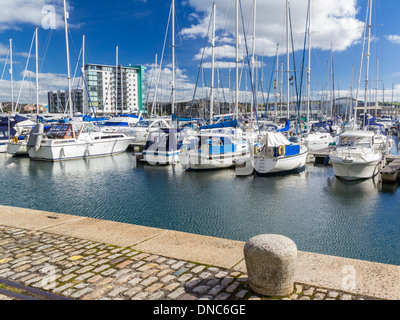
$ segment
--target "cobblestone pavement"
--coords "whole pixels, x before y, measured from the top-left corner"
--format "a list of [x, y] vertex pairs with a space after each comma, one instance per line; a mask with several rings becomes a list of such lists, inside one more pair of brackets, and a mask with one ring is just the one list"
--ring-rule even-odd
[[[2, 279], [31, 288], [44, 291], [71, 299], [82, 300], [273, 300], [378, 300], [371, 297], [357, 296], [342, 292], [296, 283], [294, 292], [290, 296], [281, 298], [259, 296], [248, 288], [247, 275], [231, 270], [227, 270], [211, 266], [136, 251], [128, 247], [118, 247], [92, 241], [40, 232], [0, 226], [0, 288]], [[0, 300], [14, 299], [0, 293]]]

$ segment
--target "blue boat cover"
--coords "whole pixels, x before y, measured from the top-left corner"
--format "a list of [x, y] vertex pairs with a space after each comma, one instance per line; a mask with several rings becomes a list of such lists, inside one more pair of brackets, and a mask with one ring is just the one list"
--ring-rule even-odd
[[237, 120], [233, 120], [231, 121], [226, 121], [218, 123], [212, 125], [208, 125], [200, 127], [201, 130], [208, 129], [213, 129], [229, 127], [237, 127], [238, 123]]
[[277, 132], [285, 132], [290, 130], [290, 120], [287, 120], [286, 125], [284, 128], [277, 130]]

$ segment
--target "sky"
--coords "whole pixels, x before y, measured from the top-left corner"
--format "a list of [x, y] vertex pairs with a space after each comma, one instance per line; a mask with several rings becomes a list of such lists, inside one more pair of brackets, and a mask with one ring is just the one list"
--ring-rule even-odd
[[[163, 71], [159, 81], [157, 98], [169, 101], [172, 76], [172, 44], [170, 14], [171, 0], [84, 0], [67, 0], [71, 70], [71, 76], [75, 75], [74, 88], [79, 84], [80, 71], [77, 67], [82, 45], [82, 36], [86, 37], [85, 57], [87, 63], [115, 65], [117, 45], [119, 65], [146, 65], [149, 89], [147, 98], [150, 103], [154, 100], [155, 62]], [[13, 45], [13, 74], [14, 100], [23, 103], [36, 102], [35, 82], [36, 78], [34, 32], [38, 26], [39, 44], [39, 81], [40, 103], [47, 105], [47, 91], [68, 89], [63, 6], [63, 0], [0, 0], [0, 101], [11, 101], [11, 81], [9, 59], [9, 43], [11, 38]], [[311, 96], [316, 99], [326, 99], [334, 88], [336, 97], [348, 97], [352, 91], [354, 98], [359, 86], [359, 98], [364, 99], [367, 59], [363, 56], [360, 77], [360, 66], [362, 54], [363, 34], [367, 13], [368, 0], [311, 0]], [[276, 78], [276, 53], [279, 46], [278, 64], [280, 69], [282, 61], [286, 78], [286, 0], [241, 0], [241, 9], [239, 22], [240, 82], [240, 100], [249, 100], [251, 87], [249, 61], [254, 47], [256, 62], [254, 87], [258, 90], [258, 101], [276, 98], [273, 82]], [[213, 0], [176, 0], [175, 39], [177, 101], [209, 96], [211, 82], [211, 30], [210, 25]], [[369, 99], [399, 100], [400, 86], [400, 23], [396, 14], [400, 9], [400, 0], [373, 0], [369, 65]], [[216, 0], [216, 58], [215, 83], [217, 100], [233, 101], [234, 97], [236, 25], [234, 0]], [[297, 83], [301, 82], [301, 67], [308, 65], [308, 46], [304, 47], [306, 31], [308, 0], [290, 0], [291, 40], [290, 45], [290, 76], [296, 75]], [[253, 9], [256, 2], [256, 36], [253, 40]], [[307, 81], [303, 72], [303, 85]], [[364, 54], [368, 50], [365, 43]], [[267, 93], [271, 87], [271, 96]]]

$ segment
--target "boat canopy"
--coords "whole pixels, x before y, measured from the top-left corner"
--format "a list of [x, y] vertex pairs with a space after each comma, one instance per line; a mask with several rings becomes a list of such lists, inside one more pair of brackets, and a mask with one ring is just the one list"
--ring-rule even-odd
[[238, 121], [237, 120], [234, 120], [230, 121], [225, 121], [218, 123], [210, 125], [202, 126], [201, 125], [200, 130], [211, 129], [223, 128], [228, 127], [237, 127], [238, 123]]
[[333, 132], [332, 128], [330, 124], [325, 122], [320, 122], [312, 124], [312, 128], [321, 128], [326, 129], [324, 130], [328, 133], [332, 133]]
[[292, 144], [281, 132], [268, 132], [265, 139], [267, 140], [265, 141], [268, 147], [278, 147], [283, 145], [284, 146], [288, 146]]
[[340, 133], [340, 137], [366, 137], [371, 138], [374, 136], [374, 132], [370, 131], [356, 130], [357, 131], [348, 130], [350, 131], [346, 131], [341, 134]]

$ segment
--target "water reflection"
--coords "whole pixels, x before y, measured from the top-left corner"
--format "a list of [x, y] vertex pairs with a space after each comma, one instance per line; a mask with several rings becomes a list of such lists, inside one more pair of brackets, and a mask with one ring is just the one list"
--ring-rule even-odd
[[398, 212], [398, 189], [383, 185], [376, 179], [354, 182], [346, 182], [334, 177], [333, 168], [320, 165], [310, 165], [301, 173], [284, 176], [266, 177], [250, 176], [237, 178], [234, 169], [198, 172], [185, 172], [180, 165], [170, 166], [153, 166], [136, 162], [132, 152], [110, 157], [52, 163], [31, 161], [25, 158], [14, 158], [0, 154], [0, 204], [78, 215], [102, 219], [246, 241], [252, 236], [265, 233], [275, 233], [287, 236], [294, 240], [300, 250], [387, 263], [400, 264], [400, 237], [398, 230], [400, 223]]

